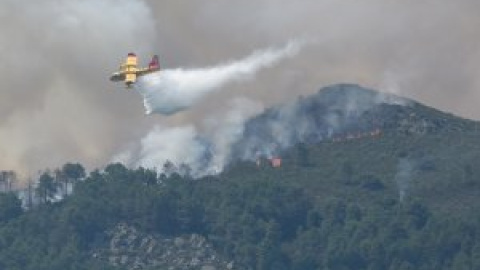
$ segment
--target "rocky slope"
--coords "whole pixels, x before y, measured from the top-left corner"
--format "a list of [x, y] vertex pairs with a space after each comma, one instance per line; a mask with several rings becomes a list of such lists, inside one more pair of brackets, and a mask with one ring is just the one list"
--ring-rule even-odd
[[134, 227], [130, 226], [125, 223], [120, 223], [114, 229], [108, 232], [109, 242], [109, 246], [103, 248], [95, 251], [92, 256], [101, 260], [108, 261], [111, 265], [125, 268], [130, 270], [151, 269], [165, 269], [174, 270], [187, 269], [198, 270], [234, 269], [234, 262], [228, 261], [217, 254], [211, 245], [204, 237], [197, 234], [184, 235], [176, 237], [169, 237], [142, 233]]

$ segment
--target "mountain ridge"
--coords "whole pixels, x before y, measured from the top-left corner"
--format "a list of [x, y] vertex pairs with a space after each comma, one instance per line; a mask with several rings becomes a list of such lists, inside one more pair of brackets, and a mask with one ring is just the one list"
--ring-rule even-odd
[[[187, 174], [170, 173], [158, 175], [155, 171], [143, 168], [129, 169], [120, 163], [110, 164], [103, 170], [96, 170], [74, 184], [74, 191], [61, 201], [45, 200], [28, 211], [23, 211], [20, 202], [11, 195], [0, 194], [0, 269], [90, 269], [152, 269], [161, 265], [180, 270], [189, 265], [194, 269], [219, 269], [226, 266], [235, 269], [292, 269], [296, 270], [331, 269], [337, 270], [458, 269], [480, 269], [480, 140], [479, 123], [454, 116], [417, 103], [382, 102], [375, 92], [352, 85], [340, 85], [288, 104], [267, 110], [247, 123], [244, 133], [236, 151], [260, 151], [259, 159], [237, 159], [219, 175], [194, 179]], [[270, 157], [279, 157], [282, 161], [280, 167], [267, 164]], [[173, 260], [172, 250], [182, 255], [174, 260], [181, 264], [169, 264], [167, 260]], [[37, 194], [46, 194], [42, 188], [38, 186]], [[188, 244], [175, 246], [175, 240]]]
[[352, 133], [369, 132], [380, 129], [385, 132], [423, 133], [427, 132], [454, 131], [473, 132], [480, 129], [478, 123], [432, 108], [415, 101], [394, 95], [380, 92], [352, 84], [337, 84], [320, 89], [317, 93], [306, 97], [300, 97], [295, 101], [275, 106], [254, 117], [246, 122], [242, 138], [233, 147], [233, 156], [237, 156], [241, 159], [250, 159], [258, 155], [265, 156], [271, 156], [276, 152], [286, 149], [298, 143], [314, 143], [330, 139], [336, 136]]

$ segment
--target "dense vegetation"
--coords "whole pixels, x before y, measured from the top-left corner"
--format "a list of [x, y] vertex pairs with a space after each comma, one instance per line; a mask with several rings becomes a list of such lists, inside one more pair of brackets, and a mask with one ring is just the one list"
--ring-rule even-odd
[[[439, 269], [480, 269], [480, 134], [476, 123], [441, 114], [427, 108], [415, 108], [416, 116], [390, 106], [389, 111], [405, 125], [385, 126], [380, 135], [299, 144], [283, 153], [282, 168], [272, 168], [265, 159], [259, 166], [252, 162], [238, 162], [219, 175], [194, 180], [187, 176], [157, 174], [153, 171], [142, 168], [131, 170], [120, 164], [111, 164], [101, 171], [93, 171], [86, 177], [80, 164], [68, 164], [60, 170], [42, 175], [36, 191], [41, 203], [25, 211], [19, 199], [11, 193], [0, 194], [0, 269], [118, 269], [93, 256], [95, 250], [106, 245], [106, 232], [118, 223], [127, 223], [144, 232], [172, 236], [195, 233], [205, 236], [222, 255], [235, 260], [237, 269], [335, 269], [370, 270]], [[408, 119], [419, 123], [418, 115], [432, 123], [429, 130], [418, 132], [408, 126]], [[58, 192], [66, 197], [60, 201], [54, 199]], [[68, 185], [74, 186], [74, 192], [68, 192]]]

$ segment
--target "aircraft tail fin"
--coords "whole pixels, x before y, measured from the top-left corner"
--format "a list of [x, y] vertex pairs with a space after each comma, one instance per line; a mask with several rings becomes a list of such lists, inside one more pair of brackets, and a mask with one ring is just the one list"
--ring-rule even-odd
[[158, 55], [154, 55], [152, 58], [151, 62], [149, 64], [149, 69], [160, 69], [160, 66], [159, 59]]

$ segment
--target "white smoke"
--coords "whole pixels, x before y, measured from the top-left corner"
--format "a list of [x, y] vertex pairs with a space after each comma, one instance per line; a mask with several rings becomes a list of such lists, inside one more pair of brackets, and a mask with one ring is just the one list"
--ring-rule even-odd
[[200, 177], [206, 175], [218, 174], [230, 162], [232, 145], [238, 141], [242, 136], [245, 121], [260, 111], [262, 107], [260, 104], [241, 98], [232, 100], [228, 105], [230, 109], [227, 113], [218, 114], [205, 120], [204, 124], [207, 131], [202, 133], [194, 125], [189, 125], [174, 127], [166, 127], [156, 126], [139, 142], [131, 144], [127, 150], [113, 158], [113, 162], [120, 162], [132, 167], [140, 167], [154, 168], [161, 172], [166, 172], [164, 165], [170, 163], [177, 167], [173, 171], [182, 172], [181, 167], [187, 167], [189, 174], [195, 177]]
[[144, 98], [144, 103], [147, 114], [156, 113], [168, 115], [187, 109], [211, 92], [219, 89], [226, 84], [232, 82], [246, 80], [250, 79], [260, 70], [274, 65], [282, 59], [286, 57], [291, 57], [297, 54], [305, 43], [305, 41], [293, 40], [288, 43], [282, 48], [271, 48], [255, 52], [251, 55], [243, 59], [229, 63], [212, 67], [193, 69], [169, 69], [160, 71], [146, 76], [140, 80], [137, 89]]
[[231, 160], [232, 156], [232, 146], [242, 138], [243, 138], [245, 126], [245, 122], [253, 116], [258, 114], [262, 108], [261, 104], [245, 99], [235, 99], [229, 104], [231, 108], [228, 113], [221, 115], [222, 118], [214, 117], [207, 120], [207, 129], [213, 131], [208, 135], [214, 143], [214, 154], [211, 163], [212, 171], [214, 172], [222, 170]]
[[[316, 95], [311, 97], [268, 109], [263, 114], [259, 114], [263, 108], [261, 104], [245, 99], [234, 99], [226, 104], [227, 110], [217, 105], [214, 114], [203, 119], [202, 126], [192, 124], [170, 127], [155, 127], [140, 141], [135, 143], [126, 151], [113, 160], [127, 164], [127, 166], [157, 168], [159, 172], [169, 172], [163, 165], [167, 163], [175, 164], [179, 172], [182, 165], [187, 165], [190, 176], [197, 177], [219, 173], [234, 160], [252, 160], [262, 157], [270, 158], [279, 155], [285, 150], [300, 142], [317, 142], [329, 138], [334, 134], [347, 132], [350, 130], [368, 132], [379, 127], [371, 123], [370, 118], [362, 119], [363, 113], [383, 103], [376, 92], [353, 85], [342, 84], [325, 88]], [[399, 166], [399, 172], [396, 179], [402, 201], [408, 187], [408, 169], [400, 169], [405, 166], [402, 161]]]
[[148, 168], [155, 168], [160, 171], [167, 162], [178, 165], [183, 164], [188, 164], [195, 173], [202, 170], [199, 166], [199, 161], [208, 150], [206, 145], [198, 138], [196, 130], [193, 126], [188, 126], [168, 128], [159, 126], [155, 126], [141, 141], [139, 145], [134, 147], [118, 156], [114, 160], [136, 167], [142, 166]]
[[[179, 166], [188, 167], [188, 173], [195, 177], [219, 173], [230, 162], [232, 146], [242, 137], [246, 120], [261, 111], [262, 105], [243, 98], [233, 98], [226, 104], [227, 109], [222, 112], [216, 111], [214, 115], [205, 117], [203, 123], [203, 132], [199, 132], [199, 127], [192, 124], [170, 127], [156, 125], [141, 141], [132, 143], [128, 149], [113, 158], [114, 162], [121, 162], [133, 167], [141, 166], [151, 168], [156, 168], [158, 172], [166, 171], [165, 164], [169, 163], [175, 165], [179, 170]], [[226, 83], [242, 81], [250, 79], [263, 68], [271, 67], [284, 58], [295, 56], [306, 42], [302, 40], [289, 41], [284, 47], [257, 51], [243, 59], [225, 64], [212, 67], [193, 69], [168, 69], [148, 75], [142, 78], [136, 88], [144, 98], [144, 103], [147, 114], [156, 113], [168, 115], [184, 110], [199, 102], [207, 95], [213, 91], [221, 89]]]
[[399, 160], [399, 161], [397, 165], [397, 172], [394, 179], [397, 184], [398, 188], [399, 196], [400, 203], [404, 201], [407, 195], [409, 188], [411, 180], [415, 171], [414, 170], [414, 165], [411, 160], [410, 160], [406, 158]]

